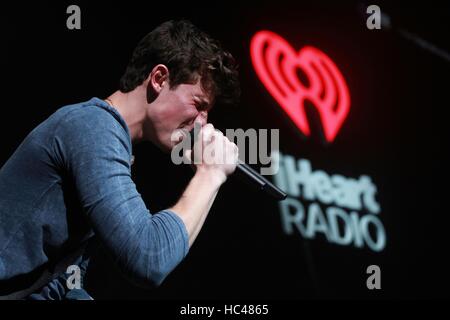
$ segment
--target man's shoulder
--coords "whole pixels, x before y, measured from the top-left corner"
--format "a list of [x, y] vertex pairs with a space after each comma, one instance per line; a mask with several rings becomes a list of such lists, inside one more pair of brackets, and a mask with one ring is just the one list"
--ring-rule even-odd
[[123, 120], [117, 111], [102, 100], [98, 98], [93, 98], [87, 101], [69, 105], [64, 106], [55, 111], [55, 112], [51, 117], [58, 121], [71, 122], [81, 121], [89, 123], [96, 123], [100, 125], [105, 122], [110, 122], [117, 123], [122, 126], [125, 124]]
[[128, 128], [124, 120], [120, 115], [117, 110], [108, 105], [105, 101], [97, 98], [92, 98], [91, 100], [62, 107], [56, 111], [48, 118], [45, 125], [53, 128], [45, 131], [51, 132], [52, 140], [62, 145], [71, 145], [75, 144], [84, 145], [91, 145], [94, 147], [102, 143], [112, 144], [116, 143], [124, 145], [127, 149], [131, 148], [131, 142]]
[[51, 137], [54, 152], [62, 157], [66, 157], [72, 154], [89, 154], [94, 155], [105, 154], [112, 150], [127, 157], [132, 148], [131, 141], [127, 125], [116, 109], [113, 108], [104, 101], [97, 98], [94, 98], [88, 101], [71, 105], [64, 106], [59, 109], [48, 119], [49, 125], [53, 126]]
[[55, 126], [55, 131], [59, 132], [68, 130], [72, 131], [74, 130], [80, 134], [84, 133], [104, 131], [105, 130], [109, 132], [115, 131], [122, 135], [129, 136], [128, 128], [124, 120], [120, 115], [117, 110], [108, 105], [105, 101], [95, 97], [87, 101], [64, 106], [60, 108], [51, 115], [47, 120]]

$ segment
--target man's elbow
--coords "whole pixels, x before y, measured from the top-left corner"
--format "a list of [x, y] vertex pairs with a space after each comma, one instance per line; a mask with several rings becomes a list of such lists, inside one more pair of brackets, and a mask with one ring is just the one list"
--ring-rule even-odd
[[148, 278], [152, 286], [160, 286], [171, 272], [173, 271], [173, 268], [169, 269], [170, 268], [158, 268], [154, 270], [153, 270]]
[[126, 276], [131, 282], [140, 287], [147, 288], [153, 288], [161, 285], [170, 273], [174, 270], [178, 263], [174, 263], [169, 261], [164, 263], [159, 262], [155, 263], [150, 263], [148, 265], [141, 263], [136, 263], [131, 266], [131, 268], [126, 268], [125, 272]]

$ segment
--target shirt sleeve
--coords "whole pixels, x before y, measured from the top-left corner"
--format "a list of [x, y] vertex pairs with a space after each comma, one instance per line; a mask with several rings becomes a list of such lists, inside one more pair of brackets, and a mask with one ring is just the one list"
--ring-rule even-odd
[[189, 251], [188, 236], [184, 223], [176, 214], [168, 210], [152, 215], [146, 207], [131, 178], [131, 145], [128, 134], [112, 114], [100, 108], [87, 106], [82, 110], [70, 113], [59, 123], [55, 132], [54, 147], [58, 162], [66, 169], [76, 188], [83, 211], [88, 217], [96, 234], [127, 276], [139, 285], [159, 285], [164, 279], [181, 261]]

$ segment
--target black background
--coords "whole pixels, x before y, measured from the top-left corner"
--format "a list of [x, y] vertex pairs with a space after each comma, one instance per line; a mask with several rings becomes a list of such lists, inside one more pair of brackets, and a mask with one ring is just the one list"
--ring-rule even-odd
[[[355, 178], [363, 174], [371, 176], [378, 188], [377, 198], [382, 210], [380, 215], [386, 229], [387, 245], [382, 253], [331, 244], [319, 236], [313, 240], [302, 239], [298, 234], [288, 236], [282, 232], [278, 204], [233, 178], [224, 185], [200, 234], [187, 257], [159, 288], [144, 290], [129, 284], [119, 273], [106, 255], [100, 254], [94, 261], [87, 285], [94, 298], [152, 299], [156, 298], [207, 299], [389, 298], [445, 297], [447, 288], [446, 261], [448, 239], [445, 224], [447, 209], [444, 155], [448, 145], [444, 138], [450, 63], [421, 48], [392, 30], [369, 30], [355, 0], [343, 3], [307, 1], [286, 2], [183, 4], [165, 2], [43, 2], [33, 4], [21, 3], [2, 5], [1, 33], [2, 37], [1, 64], [3, 81], [0, 135], [2, 139], [0, 165], [6, 161], [29, 132], [52, 113], [64, 105], [87, 100], [94, 96], [103, 98], [116, 90], [118, 81], [137, 42], [157, 25], [169, 19], [187, 18], [217, 39], [234, 55], [239, 64], [243, 95], [239, 107], [213, 110], [209, 119], [218, 128], [280, 128], [280, 147], [282, 152], [311, 160], [313, 167]], [[262, 28], [278, 33], [298, 49], [306, 45], [317, 47], [331, 57], [347, 81], [352, 101], [349, 115], [333, 144], [322, 143], [320, 126], [313, 127], [311, 138], [302, 137], [258, 79], [250, 60], [249, 43], [252, 36]], [[158, 211], [174, 203], [192, 174], [190, 168], [173, 166], [168, 155], [163, 154], [149, 143], [134, 146], [136, 160], [132, 175], [150, 211]], [[450, 52], [449, 34], [450, 9], [436, 2], [409, 4], [377, 2], [383, 12], [390, 14], [396, 27], [405, 28], [441, 48]], [[382, 273], [382, 290], [372, 292], [366, 288], [366, 267], [372, 264], [380, 265]], [[81, 30], [68, 30], [66, 9], [72, 3], [81, 7]], [[314, 120], [317, 116], [311, 108], [307, 115]]]

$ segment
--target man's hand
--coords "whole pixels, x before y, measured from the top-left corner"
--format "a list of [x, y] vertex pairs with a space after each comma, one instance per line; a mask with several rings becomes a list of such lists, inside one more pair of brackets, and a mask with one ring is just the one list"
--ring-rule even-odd
[[206, 124], [201, 130], [193, 151], [188, 151], [184, 154], [195, 164], [196, 172], [179, 201], [170, 209], [182, 219], [186, 227], [189, 237], [189, 245], [191, 246], [198, 234], [208, 214], [214, 200], [220, 187], [226, 180], [227, 176], [234, 172], [236, 168], [238, 159], [238, 147], [227, 139], [220, 131], [216, 131], [212, 124]]
[[186, 156], [192, 161], [199, 173], [211, 174], [215, 176], [223, 182], [226, 180], [227, 176], [233, 173], [236, 169], [238, 158], [238, 147], [226, 137], [218, 130], [216, 130], [212, 124], [207, 124], [201, 128], [198, 139], [194, 146], [194, 152], [190, 151], [186, 152]]

